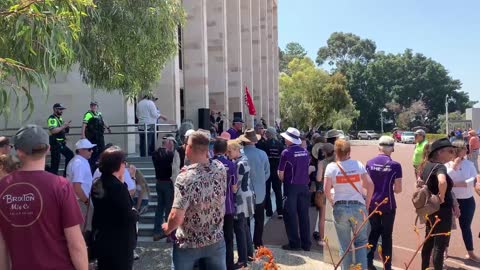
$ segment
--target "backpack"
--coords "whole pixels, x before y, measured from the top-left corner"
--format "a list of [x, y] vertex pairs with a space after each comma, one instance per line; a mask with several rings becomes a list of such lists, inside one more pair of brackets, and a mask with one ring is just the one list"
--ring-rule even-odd
[[426, 222], [426, 217], [440, 210], [441, 199], [438, 195], [434, 194], [429, 190], [427, 185], [430, 178], [433, 172], [439, 164], [436, 164], [431, 170], [426, 180], [424, 180], [419, 177], [417, 180], [417, 188], [412, 197], [412, 202], [416, 210], [417, 216], [417, 221], [419, 218], [422, 224]]

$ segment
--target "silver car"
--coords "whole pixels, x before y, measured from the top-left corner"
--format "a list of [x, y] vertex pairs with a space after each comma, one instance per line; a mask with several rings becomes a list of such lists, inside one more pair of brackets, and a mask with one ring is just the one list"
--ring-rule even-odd
[[372, 130], [363, 130], [358, 132], [358, 136], [357, 136], [359, 140], [366, 140], [379, 139], [380, 137], [381, 136], [374, 131]]
[[414, 132], [404, 131], [401, 135], [401, 142], [404, 143], [415, 143], [415, 136]]

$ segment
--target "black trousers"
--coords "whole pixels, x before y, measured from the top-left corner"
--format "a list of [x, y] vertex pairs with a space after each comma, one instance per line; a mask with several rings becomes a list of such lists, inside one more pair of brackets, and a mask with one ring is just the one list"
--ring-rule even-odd
[[262, 203], [258, 204], [255, 205], [255, 209], [254, 218], [255, 219], [254, 224], [254, 228], [253, 243], [256, 250], [259, 246], [263, 246], [263, 234], [265, 215], [265, 205], [263, 201]]
[[224, 226], [223, 224], [224, 237], [226, 245], [226, 262], [227, 270], [233, 270], [234, 268], [234, 247], [233, 249], [234, 243], [234, 219], [233, 214], [226, 214], [224, 217]]
[[[429, 266], [431, 254], [433, 259], [434, 270], [442, 270], [444, 261], [444, 252], [449, 243], [450, 237], [442, 235], [432, 237], [426, 241], [422, 249], [421, 255], [422, 259], [422, 269], [427, 269]], [[453, 216], [451, 207], [441, 207], [439, 211], [429, 216], [432, 225], [435, 221], [436, 214], [441, 220], [435, 227], [432, 234], [446, 233], [451, 231], [452, 223], [452, 216]], [[430, 224], [427, 221], [426, 230], [426, 236], [431, 228]]]
[[66, 174], [66, 168], [69, 162], [73, 157], [74, 156], [73, 152], [69, 149], [65, 142], [56, 142], [49, 147], [51, 147], [50, 152], [51, 150], [51, 159], [50, 172], [57, 175], [58, 173], [61, 156], [62, 154], [65, 158], [65, 169], [63, 175], [65, 178]]
[[89, 160], [89, 163], [91, 168], [92, 174], [93, 174], [98, 166], [97, 162], [98, 162], [100, 155], [103, 151], [105, 147], [105, 145], [104, 136], [102, 135], [100, 136], [97, 137], [99, 138], [87, 138], [92, 144], [96, 144], [96, 145], [93, 150], [92, 154]]
[[375, 214], [370, 218], [371, 231], [369, 237], [369, 242], [373, 247], [369, 251], [367, 255], [369, 265], [373, 265], [374, 256], [377, 248], [378, 241], [380, 236], [382, 237], [382, 254], [384, 259], [386, 256], [390, 256], [390, 258], [385, 264], [385, 270], [391, 270], [392, 252], [392, 236], [395, 218], [396, 212], [394, 209], [393, 211], [389, 213], [385, 212], [381, 214], [383, 215]]
[[279, 179], [276, 173], [272, 175], [269, 178], [266, 182], [266, 188], [265, 207], [267, 216], [271, 216], [273, 214], [271, 198], [271, 190], [273, 187], [273, 190], [275, 194], [275, 199], [277, 210], [277, 214], [279, 215], [283, 215], [283, 202], [282, 187], [282, 183]]

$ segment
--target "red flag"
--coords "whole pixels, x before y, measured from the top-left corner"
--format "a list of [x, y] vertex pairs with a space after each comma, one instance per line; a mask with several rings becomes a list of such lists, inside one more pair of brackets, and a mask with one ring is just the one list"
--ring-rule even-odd
[[250, 94], [247, 86], [246, 85], [245, 92], [245, 103], [248, 108], [250, 116], [251, 115], [256, 115], [256, 111], [254, 103], [252, 98]]

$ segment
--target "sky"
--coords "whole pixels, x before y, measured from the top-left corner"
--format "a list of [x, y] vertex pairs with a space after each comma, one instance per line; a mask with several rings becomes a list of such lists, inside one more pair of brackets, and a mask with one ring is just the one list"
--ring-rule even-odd
[[279, 45], [283, 50], [288, 42], [298, 42], [306, 49], [308, 56], [315, 60], [319, 48], [326, 45], [327, 40], [332, 32], [351, 32], [363, 38], [372, 39], [377, 44], [377, 49], [389, 53], [401, 53], [408, 47], [444, 65], [454, 79], [458, 79], [463, 83], [462, 90], [468, 92], [471, 100], [480, 101], [480, 15], [480, 1], [476, 0], [453, 1], [448, 0], [311, 0], [278, 0]]

